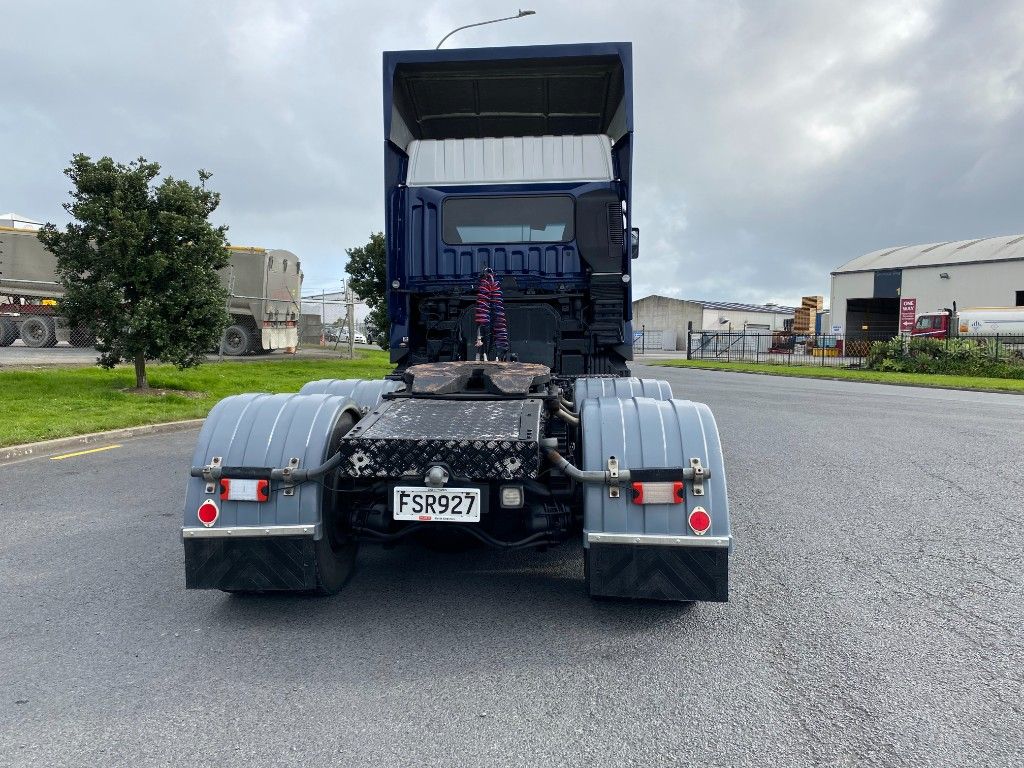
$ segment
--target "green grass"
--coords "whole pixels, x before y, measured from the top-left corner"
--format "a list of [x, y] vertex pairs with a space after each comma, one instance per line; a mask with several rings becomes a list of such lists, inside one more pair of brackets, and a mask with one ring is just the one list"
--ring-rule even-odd
[[908, 373], [899, 373], [819, 366], [784, 365], [698, 360], [664, 360], [650, 361], [650, 365], [732, 371], [791, 377], [833, 379], [901, 385], [941, 388], [1015, 392], [1024, 392], [1024, 380], [986, 377]]
[[379, 378], [393, 369], [385, 352], [368, 351], [355, 360], [303, 360], [209, 363], [184, 372], [166, 364], [147, 367], [151, 388], [199, 392], [200, 398], [169, 394], [163, 396], [141, 395], [120, 391], [134, 386], [134, 370], [126, 367], [107, 371], [97, 368], [76, 368], [0, 371], [0, 390], [4, 411], [0, 418], [0, 447], [118, 428], [204, 417], [215, 403], [226, 396], [246, 392], [295, 392], [308, 381], [325, 378]]

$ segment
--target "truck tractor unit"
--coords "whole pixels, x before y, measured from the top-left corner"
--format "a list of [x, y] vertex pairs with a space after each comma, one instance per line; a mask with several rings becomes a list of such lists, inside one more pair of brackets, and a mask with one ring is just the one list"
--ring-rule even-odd
[[911, 333], [913, 338], [1000, 337], [1010, 343], [1024, 343], [1024, 307], [986, 307], [957, 309], [954, 301], [953, 308], [918, 315]]
[[476, 545], [508, 550], [581, 542], [584, 555], [581, 575], [591, 596], [682, 601], [726, 601], [732, 540], [723, 456], [715, 421], [707, 406], [675, 397], [667, 381], [631, 377], [631, 265], [640, 239], [631, 226], [633, 119], [630, 43], [390, 52], [384, 54], [384, 129], [387, 274], [393, 372], [382, 380], [324, 380], [307, 383], [297, 394], [245, 394], [224, 399], [211, 411], [197, 442], [184, 503], [183, 533], [187, 587], [240, 592], [288, 591], [327, 594], [339, 591], [352, 571], [360, 545], [412, 542], [443, 547]]

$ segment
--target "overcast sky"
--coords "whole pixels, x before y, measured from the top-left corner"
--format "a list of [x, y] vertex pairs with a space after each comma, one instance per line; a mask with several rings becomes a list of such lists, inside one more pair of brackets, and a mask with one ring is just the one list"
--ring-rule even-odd
[[[886, 246], [1024, 232], [1024, 0], [965, 1], [631, 2], [531, 0], [537, 16], [457, 33], [445, 47], [625, 40], [634, 43], [636, 154], [634, 223], [642, 228], [642, 254], [636, 265], [635, 297], [657, 293], [689, 298], [796, 303], [802, 294], [828, 293], [829, 270], [862, 253]], [[303, 260], [307, 289], [335, 288], [343, 274], [344, 248], [360, 244], [383, 225], [382, 177], [381, 52], [387, 49], [428, 48], [453, 26], [515, 12], [518, 6], [505, 1], [381, 2], [236, 0], [168, 1], [0, 0], [0, 209], [63, 224], [68, 183], [61, 171], [75, 151], [127, 161], [142, 154], [178, 177], [209, 169], [223, 202], [215, 218], [230, 225], [231, 242], [291, 249]]]

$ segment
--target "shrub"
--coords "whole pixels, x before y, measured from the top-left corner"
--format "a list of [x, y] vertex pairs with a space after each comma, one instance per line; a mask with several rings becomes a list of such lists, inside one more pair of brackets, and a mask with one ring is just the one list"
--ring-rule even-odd
[[873, 370], [895, 372], [920, 373], [1024, 379], [1024, 361], [1014, 348], [1007, 350], [1000, 348], [997, 353], [994, 341], [965, 338], [942, 339], [916, 338], [908, 340], [898, 337], [890, 340], [872, 343], [866, 359], [866, 368]]

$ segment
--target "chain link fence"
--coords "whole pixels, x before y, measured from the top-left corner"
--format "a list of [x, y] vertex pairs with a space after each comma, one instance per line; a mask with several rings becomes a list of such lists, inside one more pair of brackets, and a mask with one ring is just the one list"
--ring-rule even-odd
[[[687, 355], [689, 359], [792, 365], [805, 365], [855, 368], [864, 366], [873, 343], [900, 338], [907, 344], [912, 337], [906, 334], [894, 337], [891, 333], [873, 334], [864, 333], [853, 336], [821, 334], [799, 335], [781, 332], [740, 332], [694, 331], [688, 334]], [[1024, 359], [1024, 336], [1001, 335], [985, 336], [973, 335], [937, 340], [947, 345], [967, 342], [977, 345], [977, 349], [993, 360], [1014, 361]]]
[[339, 351], [369, 346], [376, 346], [380, 339], [376, 330], [362, 319], [356, 319], [357, 308], [365, 303], [357, 297], [351, 295], [347, 298], [327, 298], [327, 293], [319, 295], [308, 295], [302, 299], [302, 311], [299, 324], [299, 335], [300, 345], [304, 348], [316, 347]]
[[[324, 296], [295, 300], [291, 298], [247, 296], [230, 293], [225, 307], [228, 317], [219, 345], [209, 351], [221, 359], [265, 354], [278, 351], [291, 352], [301, 349], [324, 349], [344, 356], [355, 349], [378, 342], [376, 331], [362, 320], [355, 320], [356, 307], [363, 303], [357, 298], [329, 299]], [[15, 354], [28, 360], [38, 355], [29, 350], [65, 350], [76, 349], [87, 352], [95, 349], [97, 338], [85, 326], [71, 326], [61, 315], [56, 301], [32, 297], [0, 295], [0, 361]]]
[[48, 348], [59, 347], [92, 348], [96, 342], [95, 336], [86, 327], [72, 327], [58, 314], [54, 305], [41, 304], [37, 305], [30, 304], [18, 305], [6, 304], [0, 312], [0, 347]]

